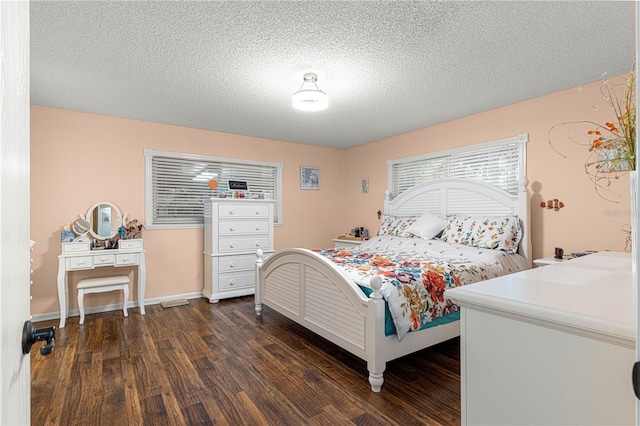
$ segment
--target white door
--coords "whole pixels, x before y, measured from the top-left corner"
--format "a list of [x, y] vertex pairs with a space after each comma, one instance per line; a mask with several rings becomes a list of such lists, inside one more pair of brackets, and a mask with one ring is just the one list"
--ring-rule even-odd
[[25, 425], [30, 423], [30, 356], [22, 354], [22, 328], [30, 313], [30, 283], [29, 196], [29, 113], [30, 109], [29, 72], [29, 3], [25, 1], [17, 2], [0, 1], [0, 243], [0, 425]]

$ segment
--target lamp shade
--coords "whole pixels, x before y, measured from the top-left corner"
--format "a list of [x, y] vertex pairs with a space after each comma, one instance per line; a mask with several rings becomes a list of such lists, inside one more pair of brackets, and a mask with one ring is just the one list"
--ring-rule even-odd
[[317, 79], [316, 74], [310, 73], [304, 74], [304, 82], [298, 91], [294, 93], [292, 102], [294, 108], [304, 111], [318, 111], [326, 109], [328, 105], [328, 97], [326, 93], [319, 89], [316, 83]]

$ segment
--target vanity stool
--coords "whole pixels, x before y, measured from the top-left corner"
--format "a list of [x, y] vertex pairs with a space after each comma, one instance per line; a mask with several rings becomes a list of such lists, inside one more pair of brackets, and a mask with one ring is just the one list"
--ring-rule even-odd
[[77, 285], [78, 293], [78, 303], [80, 314], [80, 320], [79, 324], [83, 324], [85, 316], [83, 301], [85, 294], [106, 292], [119, 290], [123, 290], [123, 300], [122, 304], [124, 316], [127, 317], [128, 315], [127, 305], [129, 297], [129, 278], [126, 276], [111, 276], [113, 277], [92, 278], [80, 280]]

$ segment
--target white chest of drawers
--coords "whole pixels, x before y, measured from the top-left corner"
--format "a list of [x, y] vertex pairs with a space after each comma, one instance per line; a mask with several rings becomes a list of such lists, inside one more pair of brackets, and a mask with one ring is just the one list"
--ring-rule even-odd
[[213, 304], [221, 299], [249, 295], [254, 293], [256, 250], [261, 248], [267, 257], [274, 250], [273, 235], [273, 200], [246, 200], [213, 198], [205, 203], [204, 230], [204, 285], [202, 293]]

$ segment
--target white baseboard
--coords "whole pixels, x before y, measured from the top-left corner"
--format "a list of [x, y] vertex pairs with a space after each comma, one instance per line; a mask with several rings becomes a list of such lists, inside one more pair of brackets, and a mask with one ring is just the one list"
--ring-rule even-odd
[[[145, 299], [145, 306], [148, 306], [161, 303], [166, 301], [178, 299], [191, 299], [204, 297], [200, 291], [196, 293], [180, 294], [149, 299]], [[111, 311], [122, 310], [121, 303], [112, 304], [85, 308], [85, 315], [96, 313], [107, 312]], [[56, 319], [60, 319], [60, 311], [47, 313], [37, 314], [31, 316], [31, 321], [34, 322]], [[71, 309], [69, 312], [69, 317], [80, 316], [79, 309]], [[138, 306], [136, 301], [131, 300], [127, 304], [128, 308], [134, 308]]]

